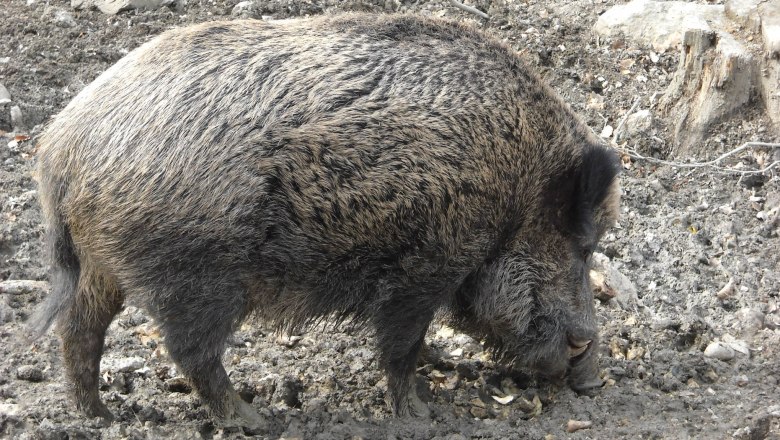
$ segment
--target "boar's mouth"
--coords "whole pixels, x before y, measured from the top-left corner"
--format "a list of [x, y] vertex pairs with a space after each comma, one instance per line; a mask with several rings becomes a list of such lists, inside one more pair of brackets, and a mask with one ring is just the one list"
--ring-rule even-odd
[[569, 336], [568, 339], [568, 350], [569, 362], [573, 365], [579, 362], [588, 355], [593, 341], [592, 339], [579, 339]]

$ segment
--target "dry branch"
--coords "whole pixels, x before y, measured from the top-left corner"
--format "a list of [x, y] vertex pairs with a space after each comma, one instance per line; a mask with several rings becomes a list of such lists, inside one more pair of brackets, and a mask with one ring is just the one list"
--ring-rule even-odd
[[701, 168], [708, 167], [725, 174], [739, 174], [743, 175], [764, 173], [780, 165], [780, 161], [776, 161], [761, 169], [757, 170], [742, 170], [734, 168], [724, 167], [719, 166], [720, 162], [725, 159], [747, 149], [760, 147], [775, 148], [780, 148], [780, 143], [752, 142], [747, 142], [742, 145], [712, 160], [704, 162], [691, 162], [687, 163], [670, 161], [644, 156], [634, 150], [625, 148], [620, 149], [631, 158], [644, 161], [681, 168]]
[[489, 16], [485, 13], [473, 7], [466, 5], [455, 0], [450, 0], [450, 4], [463, 11], [477, 15], [484, 19], [489, 19]]

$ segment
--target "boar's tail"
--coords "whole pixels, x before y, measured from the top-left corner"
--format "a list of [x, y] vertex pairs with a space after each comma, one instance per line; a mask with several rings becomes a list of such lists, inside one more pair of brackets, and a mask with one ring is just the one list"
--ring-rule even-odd
[[65, 192], [66, 185], [60, 182], [55, 182], [51, 175], [43, 178], [40, 193], [40, 197], [47, 228], [46, 233], [46, 244], [50, 269], [49, 277], [50, 281], [50, 292], [31, 318], [28, 325], [32, 333], [31, 337], [36, 339], [43, 335], [59, 316], [75, 302], [81, 268], [80, 262], [72, 239], [69, 226], [60, 208]]

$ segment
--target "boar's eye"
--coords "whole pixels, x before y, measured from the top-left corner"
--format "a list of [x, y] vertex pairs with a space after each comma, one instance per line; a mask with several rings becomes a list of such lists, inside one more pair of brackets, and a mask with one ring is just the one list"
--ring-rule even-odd
[[588, 246], [581, 249], [581, 256], [583, 260], [587, 264], [589, 264], [592, 256], [594, 252], [594, 247]]

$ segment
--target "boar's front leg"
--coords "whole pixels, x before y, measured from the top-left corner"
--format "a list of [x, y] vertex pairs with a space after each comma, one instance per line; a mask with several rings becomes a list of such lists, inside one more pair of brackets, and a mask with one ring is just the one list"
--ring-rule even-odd
[[433, 316], [433, 311], [414, 307], [414, 301], [390, 302], [379, 308], [377, 313], [382, 315], [375, 319], [377, 333], [378, 347], [380, 354], [380, 362], [387, 373], [388, 391], [393, 411], [398, 416], [428, 417], [430, 412], [427, 406], [417, 395], [415, 384], [415, 371], [417, 360], [424, 342], [424, 337]]

